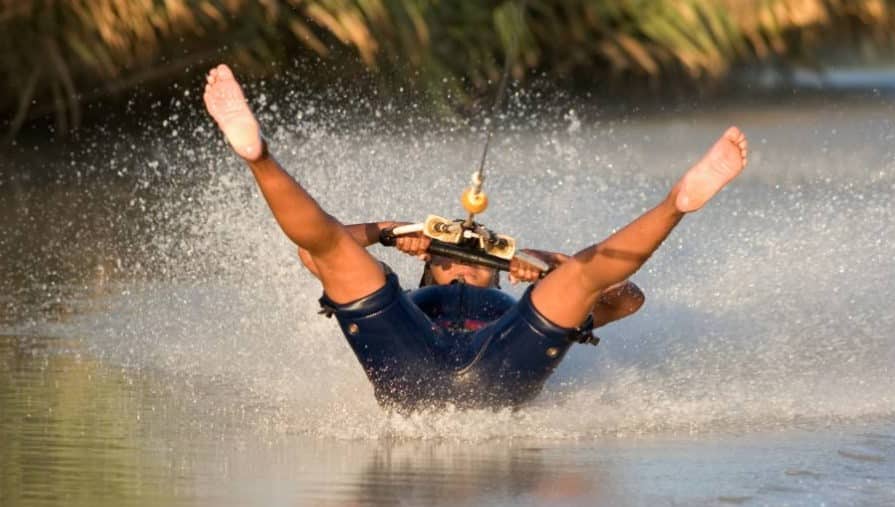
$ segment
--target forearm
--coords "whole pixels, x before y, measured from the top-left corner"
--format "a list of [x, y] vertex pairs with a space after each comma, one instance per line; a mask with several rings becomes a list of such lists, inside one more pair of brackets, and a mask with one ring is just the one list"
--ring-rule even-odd
[[338, 221], [323, 210], [318, 204], [279, 164], [272, 156], [267, 155], [256, 161], [248, 163], [259, 187], [281, 229], [294, 243], [313, 254], [320, 253], [335, 244], [342, 229]]

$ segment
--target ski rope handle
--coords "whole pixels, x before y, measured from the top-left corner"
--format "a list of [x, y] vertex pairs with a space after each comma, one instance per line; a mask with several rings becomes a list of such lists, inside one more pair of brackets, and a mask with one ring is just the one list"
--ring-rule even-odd
[[[489, 267], [504, 271], [510, 271], [510, 260], [500, 258], [475, 249], [434, 239], [431, 239], [429, 253]], [[395, 246], [398, 237], [417, 233], [424, 233], [425, 226], [422, 222], [417, 224], [410, 224], [384, 229], [380, 232], [379, 243], [385, 246]], [[541, 278], [551, 271], [554, 267], [540, 259], [524, 252], [516, 251], [513, 257], [531, 265], [541, 272]], [[465, 230], [464, 235], [468, 239], [473, 232]]]
[[[380, 233], [380, 243], [387, 246], [394, 246], [398, 236], [417, 233], [422, 233], [433, 240], [429, 248], [430, 253], [490, 267], [506, 271], [510, 270], [510, 258], [517, 258], [539, 270], [542, 278], [554, 267], [532, 255], [515, 251], [515, 241], [507, 237], [494, 234], [474, 221], [476, 215], [486, 211], [488, 204], [488, 198], [483, 189], [487, 156], [494, 132], [496, 115], [502, 105], [514, 61], [515, 54], [519, 49], [520, 34], [516, 31], [512, 31], [497, 92], [488, 117], [485, 141], [477, 170], [471, 176], [470, 185], [461, 195], [461, 203], [467, 213], [467, 220], [453, 222], [462, 228], [460, 234], [453, 234], [453, 241], [447, 242], [434, 237], [423, 223], [406, 225], [384, 230]], [[488, 253], [482, 248], [471, 247], [475, 242], [492, 245], [507, 239], [512, 242], [507, 255], [496, 256]], [[520, 31], [524, 25], [527, 0], [520, 0], [518, 4], [519, 23]]]

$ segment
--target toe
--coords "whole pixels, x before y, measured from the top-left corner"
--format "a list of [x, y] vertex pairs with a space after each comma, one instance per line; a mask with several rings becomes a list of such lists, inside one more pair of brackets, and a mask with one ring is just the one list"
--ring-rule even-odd
[[222, 64], [217, 67], [218, 77], [222, 79], [231, 79], [234, 77], [232, 72], [227, 65]]

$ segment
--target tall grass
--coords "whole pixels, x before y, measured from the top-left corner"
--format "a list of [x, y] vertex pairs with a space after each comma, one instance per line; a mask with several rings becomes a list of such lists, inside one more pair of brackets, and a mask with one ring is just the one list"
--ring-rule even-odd
[[82, 103], [98, 96], [150, 82], [165, 82], [195, 63], [213, 60], [236, 61], [262, 69], [272, 62], [293, 58], [354, 59], [364, 68], [428, 91], [441, 98], [449, 87], [456, 98], [496, 81], [508, 52], [518, 50], [513, 72], [518, 77], [535, 68], [559, 79], [566, 77], [633, 78], [655, 83], [670, 73], [692, 79], [718, 79], [739, 61], [777, 57], [804, 58], [830, 37], [881, 46], [892, 46], [895, 29], [895, 0], [526, 0], [271, 0], [0, 0], [0, 110], [7, 114], [6, 129], [14, 134], [31, 115], [54, 111], [58, 128], [64, 131], [79, 124]]

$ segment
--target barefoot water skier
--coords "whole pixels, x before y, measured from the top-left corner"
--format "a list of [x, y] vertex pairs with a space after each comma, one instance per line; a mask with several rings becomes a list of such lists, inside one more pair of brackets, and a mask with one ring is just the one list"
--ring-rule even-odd
[[383, 405], [404, 410], [448, 403], [466, 407], [519, 405], [535, 397], [570, 347], [592, 325], [602, 325], [635, 312], [644, 296], [627, 279], [643, 265], [685, 215], [701, 208], [746, 166], [747, 140], [737, 127], [728, 128], [697, 164], [689, 169], [659, 204], [604, 240], [569, 256], [544, 252], [528, 251], [554, 267], [542, 279], [538, 268], [514, 258], [509, 265], [511, 280], [535, 281], [518, 301], [496, 288], [496, 270], [429, 254], [430, 239], [420, 235], [397, 238], [397, 247], [405, 252], [427, 260], [421, 289], [404, 292], [395, 275], [365, 249], [379, 242], [383, 232], [398, 224], [386, 222], [345, 226], [326, 212], [274, 159], [260, 133], [259, 125], [230, 69], [222, 64], [209, 72], [204, 97], [207, 109], [236, 153], [245, 160], [282, 231], [297, 245], [302, 262], [322, 283], [324, 312], [334, 316], [372, 384], [377, 400]]

